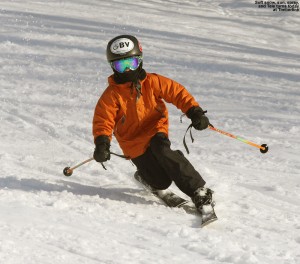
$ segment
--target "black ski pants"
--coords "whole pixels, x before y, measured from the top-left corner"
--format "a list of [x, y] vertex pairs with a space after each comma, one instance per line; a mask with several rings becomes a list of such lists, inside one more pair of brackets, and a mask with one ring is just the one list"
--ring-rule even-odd
[[184, 156], [182, 152], [178, 150], [171, 150], [170, 145], [172, 144], [164, 133], [157, 133], [151, 140], [149, 146], [144, 154], [131, 160], [137, 167], [140, 174], [147, 183], [152, 187], [159, 190], [167, 189], [173, 181], [181, 191], [191, 197], [192, 197], [195, 190], [205, 185], [205, 182], [201, 176]]

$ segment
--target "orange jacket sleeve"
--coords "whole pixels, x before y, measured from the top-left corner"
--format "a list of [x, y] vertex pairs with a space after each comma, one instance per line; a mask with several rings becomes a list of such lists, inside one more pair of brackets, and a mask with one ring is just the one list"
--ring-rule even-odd
[[191, 94], [187, 91], [185, 87], [175, 81], [160, 75], [156, 74], [155, 74], [158, 80], [160, 89], [158, 91], [158, 95], [162, 98], [167, 102], [173, 104], [184, 113], [186, 113], [191, 107], [195, 106], [199, 106], [199, 105]]
[[93, 121], [93, 133], [94, 139], [101, 135], [105, 135], [110, 137], [111, 141], [114, 126], [115, 124], [115, 119], [119, 108], [117, 99], [112, 89], [108, 88], [107, 88], [99, 99], [95, 109]]

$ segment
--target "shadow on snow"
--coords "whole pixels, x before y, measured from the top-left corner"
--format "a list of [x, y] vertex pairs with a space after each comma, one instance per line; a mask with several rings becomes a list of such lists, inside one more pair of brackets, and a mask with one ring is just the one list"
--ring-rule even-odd
[[33, 179], [19, 179], [12, 176], [4, 178], [0, 178], [0, 189], [4, 189], [4, 188], [23, 191], [28, 192], [32, 192], [34, 193], [43, 191], [51, 193], [58, 192], [63, 192], [65, 191], [77, 195], [98, 196], [103, 199], [108, 199], [116, 201], [121, 201], [134, 204], [153, 204], [153, 201], [148, 201], [144, 198], [137, 195], [142, 190], [127, 188], [107, 188], [84, 185], [77, 183], [62, 180], [57, 183], [49, 183], [44, 181]]

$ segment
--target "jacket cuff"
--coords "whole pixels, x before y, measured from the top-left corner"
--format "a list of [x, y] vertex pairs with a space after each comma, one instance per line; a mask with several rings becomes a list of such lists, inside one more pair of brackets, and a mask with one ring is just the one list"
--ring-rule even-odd
[[200, 112], [204, 114], [205, 113], [201, 107], [197, 106], [197, 107], [194, 106], [192, 107], [186, 112], [186, 116], [191, 119], [193, 115], [197, 112]]
[[101, 135], [97, 137], [94, 142], [95, 142], [95, 145], [105, 144], [110, 145], [110, 140], [108, 136], [104, 135]]

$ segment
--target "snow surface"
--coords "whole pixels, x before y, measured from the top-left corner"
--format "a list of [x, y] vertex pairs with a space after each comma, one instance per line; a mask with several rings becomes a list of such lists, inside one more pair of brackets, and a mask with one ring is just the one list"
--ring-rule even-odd
[[[1, 99], [0, 110], [0, 262], [5, 264], [92, 263], [240, 263], [300, 263], [300, 154], [300, 86], [300, 12], [274, 12], [270, 9], [259, 9], [253, 1], [218, 0], [214, 1], [179, 0], [111, 1], [81, 0], [66, 1], [54, 0], [0, 0], [0, 77]], [[210, 120], [216, 127], [260, 144], [269, 144], [269, 152], [263, 155], [255, 148], [212, 131], [194, 132], [195, 142], [187, 140], [191, 153], [188, 157], [215, 192], [218, 221], [200, 230], [198, 217], [186, 214], [183, 210], [167, 208], [140, 188], [133, 180], [134, 166], [128, 161], [115, 157], [106, 163], [107, 171], [94, 161], [75, 170], [72, 177], [67, 178], [62, 175], [63, 167], [72, 166], [92, 156], [93, 148], [91, 129], [94, 106], [107, 84], [107, 77], [112, 72], [105, 59], [106, 44], [112, 37], [125, 33], [137, 35], [144, 47], [144, 69], [173, 78], [187, 87], [208, 113]], [[183, 124], [179, 122], [181, 112], [170, 105], [170, 137], [174, 148], [183, 150], [182, 139], [189, 122], [185, 117]], [[121, 153], [114, 139], [111, 150]], [[172, 186], [173, 191], [180, 193], [176, 187]]]

